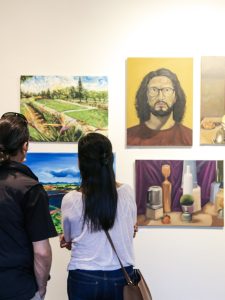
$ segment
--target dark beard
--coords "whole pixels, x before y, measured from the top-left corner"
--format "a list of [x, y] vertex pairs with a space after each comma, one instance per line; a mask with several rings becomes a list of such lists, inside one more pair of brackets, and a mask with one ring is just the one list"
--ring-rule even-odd
[[173, 106], [171, 107], [169, 107], [168, 110], [165, 111], [161, 110], [157, 110], [157, 112], [154, 108], [150, 107], [149, 106], [150, 113], [151, 113], [156, 116], [161, 117], [167, 116], [170, 115], [173, 110]]

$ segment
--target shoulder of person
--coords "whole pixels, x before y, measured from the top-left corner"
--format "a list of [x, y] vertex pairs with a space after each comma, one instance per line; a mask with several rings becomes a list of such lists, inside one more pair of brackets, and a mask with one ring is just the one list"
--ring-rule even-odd
[[119, 189], [125, 188], [128, 189], [130, 188], [131, 190], [131, 186], [130, 185], [126, 183], [122, 183], [116, 182], [116, 188]]
[[64, 195], [63, 199], [62, 200], [62, 207], [61, 205], [62, 210], [68, 209], [70, 208], [77, 203], [81, 201], [82, 201], [82, 194], [78, 191], [74, 190], [72, 191], [71, 191]]
[[193, 134], [192, 133], [192, 129], [188, 127], [187, 127], [181, 123], [177, 123], [178, 126], [181, 130], [186, 132], [187, 133]]
[[118, 192], [123, 193], [126, 197], [126, 198], [130, 197], [128, 198], [134, 198], [134, 191], [132, 187], [128, 184], [126, 183], [122, 183], [124, 184], [119, 184], [121, 185], [117, 186]]
[[143, 128], [142, 124], [137, 124], [137, 125], [127, 128], [127, 134], [132, 136], [133, 135], [138, 134], [136, 133], [140, 133], [138, 132], [143, 129], [142, 126]]

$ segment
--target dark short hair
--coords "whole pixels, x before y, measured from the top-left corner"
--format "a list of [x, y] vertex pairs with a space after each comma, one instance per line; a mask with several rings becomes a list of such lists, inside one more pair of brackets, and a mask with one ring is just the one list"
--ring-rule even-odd
[[29, 132], [27, 124], [22, 118], [15, 115], [16, 116], [8, 116], [0, 119], [0, 159], [1, 163], [8, 161], [10, 156], [14, 156], [21, 150], [24, 143], [29, 141]]
[[173, 107], [173, 118], [175, 122], [181, 122], [184, 115], [186, 102], [186, 98], [185, 94], [175, 73], [172, 72], [168, 69], [162, 68], [155, 71], [149, 72], [143, 79], [137, 92], [136, 97], [135, 108], [136, 106], [137, 115], [140, 120], [140, 124], [150, 119], [150, 108], [148, 102], [147, 94], [148, 84], [151, 79], [157, 76], [165, 76], [169, 78], [172, 82], [175, 92], [176, 97], [176, 101]]

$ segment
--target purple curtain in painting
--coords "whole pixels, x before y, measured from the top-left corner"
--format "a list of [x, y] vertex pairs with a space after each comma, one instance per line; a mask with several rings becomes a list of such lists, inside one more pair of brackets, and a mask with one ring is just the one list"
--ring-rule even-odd
[[[135, 165], [136, 171], [136, 194], [137, 210], [138, 214], [145, 214], [146, 211], [147, 195], [148, 188], [155, 185], [160, 187], [164, 179], [161, 170], [162, 165], [167, 164], [171, 165], [171, 173], [168, 179], [172, 185], [172, 211], [181, 211], [181, 208], [179, 200], [182, 195], [182, 188], [181, 188], [183, 168], [183, 161], [179, 160], [137, 160]], [[197, 180], [198, 184], [201, 188], [201, 203], [203, 207], [209, 200], [210, 196], [210, 187], [211, 183], [215, 180], [216, 176], [216, 161], [196, 161], [197, 176]]]

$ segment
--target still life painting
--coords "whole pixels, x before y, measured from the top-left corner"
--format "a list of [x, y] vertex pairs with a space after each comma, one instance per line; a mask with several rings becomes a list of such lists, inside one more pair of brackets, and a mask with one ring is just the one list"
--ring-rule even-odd
[[106, 76], [21, 76], [20, 81], [20, 110], [26, 117], [28, 121], [31, 141], [42, 142], [77, 142], [80, 137], [85, 134], [91, 132], [98, 132], [107, 136], [108, 130], [108, 80]]
[[141, 160], [136, 160], [135, 164], [136, 174], [136, 192], [137, 214], [138, 224], [144, 226], [165, 226], [222, 227], [224, 226], [224, 199], [223, 176], [223, 160]]
[[203, 145], [225, 145], [225, 57], [215, 57], [202, 57], [201, 60], [201, 113], [200, 136], [200, 143]]
[[188, 57], [182, 58], [167, 58], [127, 58], [127, 81], [126, 85], [127, 105], [126, 125], [127, 129], [127, 146], [139, 146], [143, 147], [150, 146], [183, 146], [188, 147], [192, 146], [192, 105], [193, 91], [193, 59]]
[[72, 190], [78, 190], [80, 186], [80, 174], [78, 166], [78, 157], [77, 153], [28, 153], [25, 163], [33, 172], [39, 179], [47, 193], [49, 197], [49, 208], [52, 219], [58, 234], [62, 233], [61, 220], [61, 204], [63, 196], [68, 192]]

